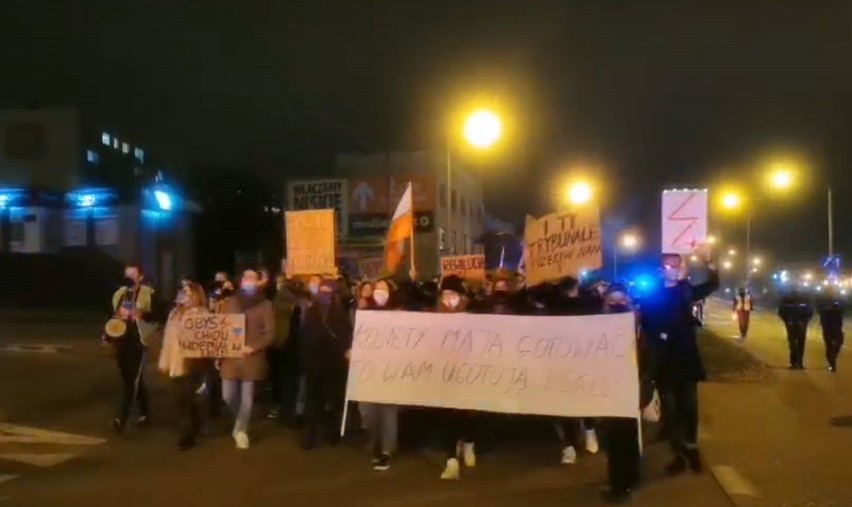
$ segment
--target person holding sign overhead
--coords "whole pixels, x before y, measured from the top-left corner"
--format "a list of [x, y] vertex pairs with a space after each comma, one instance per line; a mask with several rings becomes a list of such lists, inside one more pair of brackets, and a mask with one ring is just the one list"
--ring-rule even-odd
[[222, 394], [225, 402], [236, 418], [232, 434], [238, 449], [248, 449], [250, 444], [248, 431], [253, 405], [255, 383], [265, 380], [267, 364], [263, 351], [272, 344], [275, 332], [275, 318], [272, 304], [260, 290], [260, 276], [255, 270], [245, 270], [242, 276], [239, 293], [223, 302], [221, 313], [238, 314], [245, 314], [245, 343], [241, 358], [225, 358], [221, 360]]
[[641, 325], [646, 332], [652, 362], [651, 375], [657, 386], [662, 402], [663, 416], [675, 458], [667, 468], [669, 475], [678, 475], [686, 471], [687, 466], [699, 474], [703, 469], [697, 444], [698, 422], [698, 402], [697, 383], [705, 379], [705, 372], [697, 342], [696, 321], [692, 312], [692, 303], [710, 296], [719, 286], [719, 276], [708, 248], [704, 253], [708, 276], [707, 282], [697, 285], [692, 285], [686, 277], [686, 266], [679, 254], [664, 254], [662, 258], [662, 285], [643, 302]]

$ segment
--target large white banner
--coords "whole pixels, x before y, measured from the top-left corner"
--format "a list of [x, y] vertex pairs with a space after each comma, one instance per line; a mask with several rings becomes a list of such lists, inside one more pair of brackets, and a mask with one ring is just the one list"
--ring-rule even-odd
[[589, 416], [637, 417], [639, 410], [639, 389], [635, 345], [635, 328], [633, 314], [621, 314], [572, 317], [546, 317], [377, 311], [360, 311], [356, 313], [355, 331], [347, 390], [348, 399], [356, 401], [466, 409], [496, 412], [576, 417]]
[[705, 243], [708, 235], [708, 190], [665, 190], [662, 195], [662, 252], [674, 254], [690, 254], [696, 247]]

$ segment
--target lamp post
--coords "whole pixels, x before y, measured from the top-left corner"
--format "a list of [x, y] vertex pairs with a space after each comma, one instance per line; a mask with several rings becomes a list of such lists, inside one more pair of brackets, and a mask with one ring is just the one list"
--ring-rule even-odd
[[[466, 118], [464, 126], [464, 137], [470, 145], [478, 149], [488, 149], [499, 140], [502, 134], [502, 122], [497, 114], [489, 110], [481, 109], [475, 111]], [[452, 201], [452, 156], [451, 139], [448, 135], [446, 143], [446, 178], [447, 234], [452, 240], [452, 220], [453, 216]], [[453, 239], [452, 249], [453, 253], [456, 245]], [[444, 242], [450, 242], [446, 237]]]

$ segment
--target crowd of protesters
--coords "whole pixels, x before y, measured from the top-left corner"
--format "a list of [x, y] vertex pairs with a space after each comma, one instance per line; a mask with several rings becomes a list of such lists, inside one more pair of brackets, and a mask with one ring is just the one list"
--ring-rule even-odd
[[[707, 253], [708, 281], [696, 286], [689, 281], [680, 255], [663, 255], [658, 286], [638, 302], [624, 285], [600, 282], [588, 287], [571, 278], [527, 288], [518, 274], [498, 273], [475, 290], [455, 275], [421, 283], [384, 278], [351, 284], [341, 276], [318, 276], [297, 280], [281, 275], [274, 279], [264, 271], [245, 270], [236, 281], [219, 272], [210, 288], [186, 279], [165, 321], [158, 366], [173, 381], [175, 402], [180, 414], [178, 449], [185, 450], [196, 446], [201, 425], [201, 395], [206, 393], [209, 416], [217, 417], [222, 399], [234, 421], [232, 436], [238, 450], [250, 447], [251, 419], [262, 385], [270, 392], [263, 414], [301, 429], [304, 449], [339, 442], [355, 314], [359, 310], [571, 316], [631, 312], [636, 315], [640, 397], [637, 415], [657, 402], [674, 457], [666, 470], [670, 475], [703, 470], [697, 444], [698, 408], [697, 383], [705, 378], [697, 341], [693, 304], [708, 297], [718, 286], [718, 274]], [[353, 423], [366, 430], [372, 449], [372, 467], [378, 471], [387, 471], [408, 423], [431, 436], [446, 454], [446, 464], [440, 478], [458, 481], [464, 469], [477, 466], [477, 447], [494, 435], [493, 426], [524, 418], [471, 411], [360, 403]], [[143, 371], [151, 326], [157, 319], [153, 294], [138, 266], [127, 267], [126, 284], [114, 296], [110, 322], [124, 319], [127, 329], [106, 333], [105, 339], [114, 346], [124, 388], [120, 408], [114, 422], [116, 431], [124, 430], [134, 402], [138, 405], [140, 423], [148, 423], [148, 410]], [[610, 488], [607, 497], [616, 502], [628, 499], [639, 482], [640, 454], [639, 430], [636, 419], [604, 418], [575, 419], [547, 417], [544, 427], [561, 446], [559, 457], [566, 466], [576, 462], [581, 448], [592, 454], [604, 448], [608, 454]], [[184, 313], [245, 313], [245, 347], [241, 358], [189, 359], [181, 356], [178, 325]], [[417, 426], [418, 418], [429, 422]]]

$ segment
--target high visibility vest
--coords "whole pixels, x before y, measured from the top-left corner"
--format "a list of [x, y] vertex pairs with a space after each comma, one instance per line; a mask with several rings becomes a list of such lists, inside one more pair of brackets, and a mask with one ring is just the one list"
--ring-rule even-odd
[[752, 300], [750, 295], [746, 294], [745, 296], [737, 295], [735, 301], [735, 311], [752, 311]]

